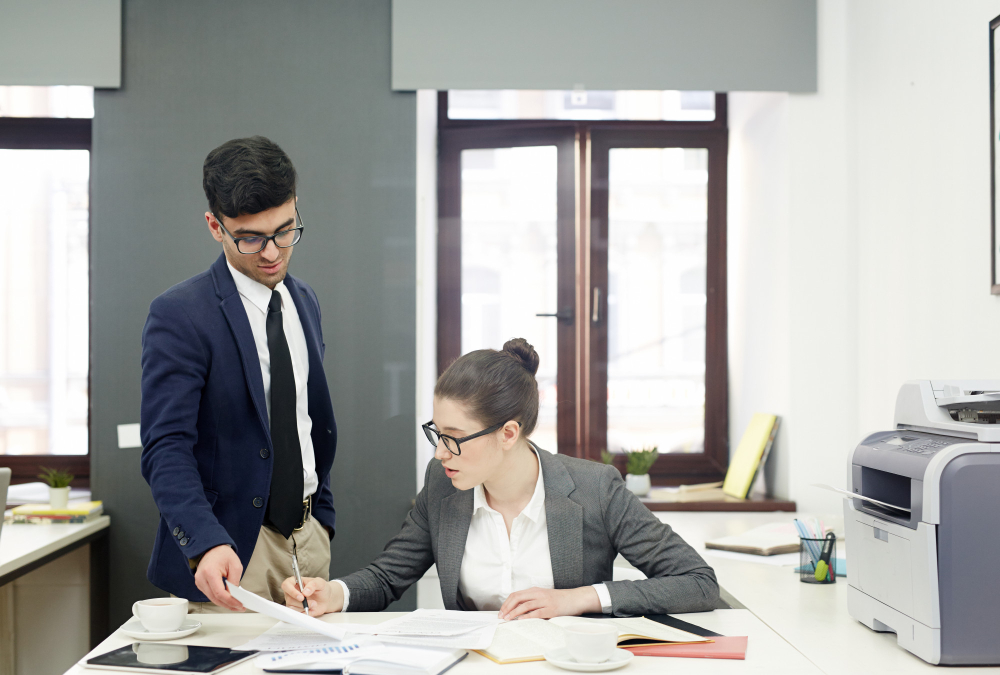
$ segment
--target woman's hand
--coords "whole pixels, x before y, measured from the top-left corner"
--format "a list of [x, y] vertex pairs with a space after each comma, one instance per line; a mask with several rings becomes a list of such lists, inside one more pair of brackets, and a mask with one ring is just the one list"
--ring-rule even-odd
[[286, 606], [304, 614], [304, 608], [302, 603], [303, 597], [308, 598], [309, 606], [309, 614], [314, 617], [331, 612], [338, 612], [342, 610], [344, 599], [343, 590], [339, 583], [330, 582], [320, 578], [303, 578], [304, 589], [300, 592], [294, 577], [288, 577], [282, 584], [281, 588], [284, 593]]
[[573, 616], [591, 612], [600, 613], [602, 609], [597, 591], [590, 585], [573, 589], [543, 589], [537, 587], [515, 592], [508, 596], [499, 611], [499, 617], [504, 620], [535, 618], [549, 619], [558, 616]]

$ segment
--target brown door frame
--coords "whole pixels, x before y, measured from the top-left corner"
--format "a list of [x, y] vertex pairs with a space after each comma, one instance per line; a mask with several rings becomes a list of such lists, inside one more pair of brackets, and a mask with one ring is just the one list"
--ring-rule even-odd
[[[558, 151], [558, 310], [570, 305], [575, 309], [572, 325], [560, 321], [558, 333], [558, 452], [598, 460], [600, 449], [606, 446], [606, 360], [594, 362], [593, 354], [607, 354], [606, 303], [600, 306], [594, 323], [593, 288], [599, 288], [602, 304], [607, 297], [607, 150], [611, 147], [693, 147], [709, 149], [705, 452], [696, 454], [664, 454], [649, 473], [656, 484], [666, 485], [721, 480], [728, 465], [728, 395], [726, 266], [726, 195], [728, 132], [726, 93], [716, 94], [714, 121], [700, 122], [634, 121], [620, 123], [554, 120], [449, 120], [447, 92], [438, 92], [438, 221], [437, 358], [439, 374], [461, 353], [461, 150], [556, 144]], [[624, 459], [618, 456], [614, 464], [624, 473]], [[594, 276], [595, 262], [602, 269]]]
[[[608, 297], [608, 156], [611, 148], [657, 148], [661, 147], [706, 148], [709, 153], [707, 197], [706, 346], [704, 453], [663, 453], [649, 473], [658, 484], [687, 484], [722, 480], [728, 465], [727, 291], [726, 262], [726, 207], [728, 134], [725, 129], [691, 131], [679, 130], [636, 130], [613, 125], [601, 126], [594, 125], [590, 134], [591, 199], [590, 204], [590, 288], [599, 290], [602, 301]], [[597, 311], [598, 322], [588, 322], [590, 330], [589, 347], [591, 354], [605, 356], [590, 359], [589, 380], [585, 383], [588, 424], [585, 433], [586, 457], [599, 461], [601, 449], [606, 447], [607, 431], [607, 306], [605, 302]]]

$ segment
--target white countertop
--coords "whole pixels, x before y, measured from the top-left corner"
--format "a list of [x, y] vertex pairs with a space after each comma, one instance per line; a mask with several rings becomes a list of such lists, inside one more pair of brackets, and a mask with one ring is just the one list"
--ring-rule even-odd
[[88, 523], [47, 525], [5, 524], [0, 530], [0, 577], [4, 576], [108, 527], [110, 523], [109, 516], [104, 515]]
[[[719, 633], [730, 635], [748, 635], [747, 660], [687, 659], [652, 657], [637, 657], [622, 671], [634, 674], [661, 675], [666, 672], [698, 674], [731, 673], [762, 675], [808, 675], [820, 672], [801, 655], [747, 610], [717, 610], [713, 612], [676, 616]], [[191, 616], [204, 624], [202, 628], [191, 636], [178, 640], [178, 644], [237, 647], [271, 627], [276, 621], [261, 615], [249, 614], [200, 614]], [[479, 673], [494, 675], [555, 675], [563, 671], [545, 662], [499, 665], [474, 652], [449, 671], [449, 675], [469, 675]], [[355, 613], [325, 615], [324, 620], [334, 623], [347, 621], [363, 623], [377, 623], [395, 617], [400, 613]], [[134, 640], [116, 632], [83, 659], [131, 644]], [[235, 675], [261, 672], [251, 661], [224, 671]], [[75, 675], [105, 671], [87, 670], [78, 665], [66, 672]]]
[[[669, 524], [687, 541], [698, 550], [715, 569], [720, 585], [733, 597], [828, 675], [877, 673], [881, 675], [907, 674], [923, 672], [942, 672], [942, 667], [930, 665], [897, 645], [895, 634], [874, 632], [850, 616], [847, 609], [847, 579], [839, 576], [833, 585], [814, 585], [800, 582], [793, 566], [780, 567], [758, 563], [714, 557], [704, 549], [704, 541], [721, 536], [740, 533], [766, 523], [787, 522], [797, 514], [786, 513], [754, 513], [658, 512], [657, 517]], [[961, 667], [961, 674], [999, 673], [1000, 667]], [[852, 571], [848, 557], [848, 575]]]

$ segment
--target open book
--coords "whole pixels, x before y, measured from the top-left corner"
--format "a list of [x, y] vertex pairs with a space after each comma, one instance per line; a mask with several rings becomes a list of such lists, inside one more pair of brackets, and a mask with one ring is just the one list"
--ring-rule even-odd
[[618, 646], [629, 646], [690, 643], [708, 643], [710, 639], [670, 627], [642, 617], [593, 619], [578, 617], [557, 617], [549, 620], [537, 619], [515, 620], [499, 625], [490, 648], [477, 652], [499, 664], [544, 660], [544, 652], [565, 646], [564, 628], [578, 623], [602, 622], [602, 625], [613, 624], [619, 631]]

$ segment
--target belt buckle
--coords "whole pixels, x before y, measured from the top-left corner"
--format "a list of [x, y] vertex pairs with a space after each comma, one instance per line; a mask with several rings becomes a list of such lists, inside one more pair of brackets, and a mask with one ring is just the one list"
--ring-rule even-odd
[[301, 531], [309, 517], [311, 509], [312, 494], [307, 499], [303, 500], [303, 511], [301, 520], [299, 525], [292, 530], [294, 531]]

